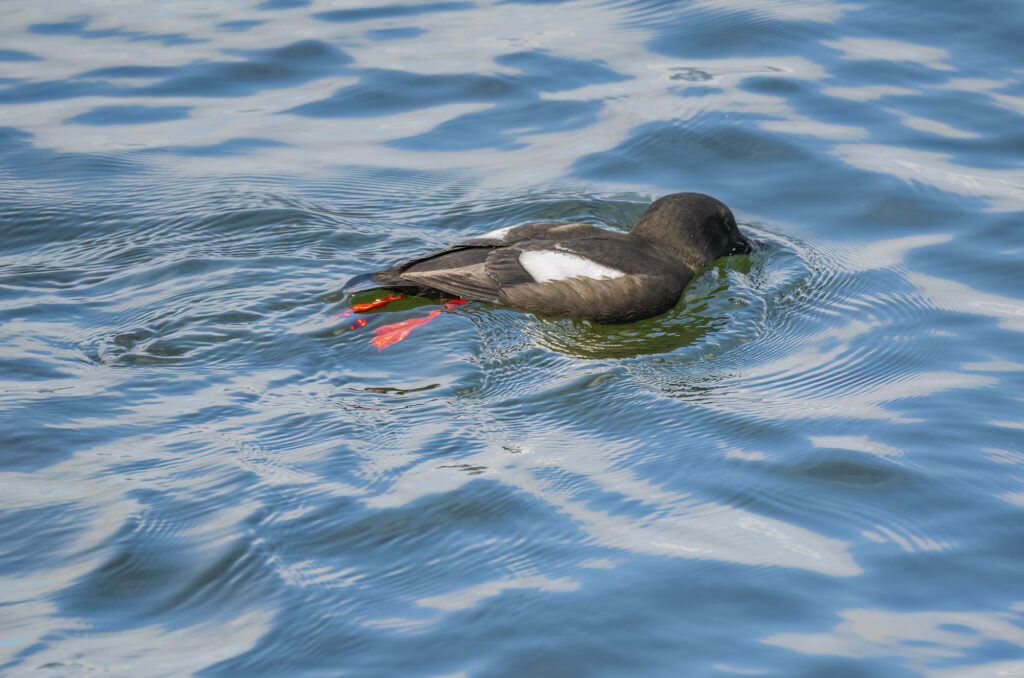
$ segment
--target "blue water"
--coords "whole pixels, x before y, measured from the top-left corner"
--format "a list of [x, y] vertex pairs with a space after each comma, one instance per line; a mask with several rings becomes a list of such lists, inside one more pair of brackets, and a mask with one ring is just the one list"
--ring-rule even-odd
[[[1013, 1], [761, 0], [362, 3], [294, 0], [120, 3], [9, 0], [0, 6], [0, 670], [4, 676], [250, 676], [555, 677], [578, 676], [978, 677], [1024, 674], [1024, 15]], [[676, 191], [705, 191], [729, 205], [761, 251], [720, 261], [696, 278], [675, 310], [623, 327], [528, 315], [474, 303], [454, 308], [382, 352], [371, 346], [372, 329], [437, 309], [428, 300], [402, 300], [355, 330], [335, 315], [357, 300], [342, 291], [348, 277], [495, 228], [536, 220], [574, 220], [627, 230], [653, 197]]]

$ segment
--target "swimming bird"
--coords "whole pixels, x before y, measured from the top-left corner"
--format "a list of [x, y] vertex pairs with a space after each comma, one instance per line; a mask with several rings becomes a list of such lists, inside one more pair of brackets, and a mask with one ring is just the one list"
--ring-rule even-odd
[[421, 296], [445, 296], [489, 302], [520, 311], [578, 318], [609, 324], [626, 323], [658, 315], [675, 306], [689, 280], [721, 256], [751, 253], [751, 242], [739, 232], [732, 212], [721, 201], [701, 193], [676, 193], [654, 200], [628, 233], [610, 231], [578, 222], [546, 222], [504, 227], [382, 270], [353, 277], [345, 287], [369, 285]]

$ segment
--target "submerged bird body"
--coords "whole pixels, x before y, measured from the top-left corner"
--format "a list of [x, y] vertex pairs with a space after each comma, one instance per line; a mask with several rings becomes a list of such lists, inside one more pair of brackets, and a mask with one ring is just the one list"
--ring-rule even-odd
[[587, 319], [602, 323], [624, 323], [658, 315], [673, 307], [694, 275], [722, 255], [750, 252], [750, 245], [738, 230], [730, 209], [715, 199], [699, 193], [679, 193], [660, 198], [649, 207], [629, 233], [613, 232], [582, 223], [544, 222], [502, 228], [378, 272], [355, 277], [349, 284], [370, 282], [375, 286], [424, 295], [441, 294], [472, 300], [487, 301], [518, 310]]

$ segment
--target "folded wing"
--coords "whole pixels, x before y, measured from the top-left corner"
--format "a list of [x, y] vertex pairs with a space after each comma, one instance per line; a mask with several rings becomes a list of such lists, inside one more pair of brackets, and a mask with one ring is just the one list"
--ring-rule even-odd
[[527, 225], [498, 230], [373, 275], [373, 280], [382, 286], [400, 287], [439, 292], [461, 298], [494, 302], [520, 310], [579, 317], [607, 323], [618, 323], [658, 314], [674, 305], [690, 277], [689, 273], [641, 240], [621, 233], [614, 233], [583, 224], [548, 223]]

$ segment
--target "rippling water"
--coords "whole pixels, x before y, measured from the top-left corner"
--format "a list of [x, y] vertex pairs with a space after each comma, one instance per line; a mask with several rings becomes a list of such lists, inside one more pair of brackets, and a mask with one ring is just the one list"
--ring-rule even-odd
[[[1024, 229], [1024, 17], [1013, 2], [771, 0], [360, 3], [295, 0], [138, 3], [11, 0], [0, 9], [0, 670], [4, 675], [233, 676], [986, 676], [1024, 673]], [[371, 329], [437, 308], [407, 299], [350, 331], [343, 284], [350, 276], [489, 229], [535, 220], [577, 220], [627, 230], [653, 197], [679, 190], [705, 191], [728, 203], [762, 250], [721, 260], [700, 275], [669, 314], [626, 326], [601, 326], [465, 304], [380, 352], [369, 343]]]

